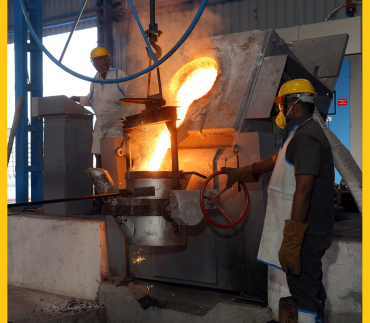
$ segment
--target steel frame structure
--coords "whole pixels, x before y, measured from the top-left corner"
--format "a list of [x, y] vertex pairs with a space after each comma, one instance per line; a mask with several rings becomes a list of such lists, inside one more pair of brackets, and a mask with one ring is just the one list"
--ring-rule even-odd
[[[20, 4], [16, 1], [14, 4], [14, 11], [15, 23], [14, 27], [15, 73], [15, 97], [22, 96], [23, 100], [22, 108], [19, 122], [16, 134], [16, 202], [23, 202], [28, 201], [29, 195], [29, 179], [28, 174], [31, 173], [31, 200], [43, 200], [43, 125], [41, 121], [36, 118], [31, 118], [31, 108], [28, 101], [29, 91], [32, 97], [39, 97], [43, 96], [43, 80], [42, 57], [42, 51], [31, 36], [29, 44], [28, 39], [27, 25], [22, 12]], [[26, 9], [29, 13], [29, 19], [38, 37], [42, 38], [43, 29], [42, 8], [42, 0], [30, 0], [26, 5]], [[30, 53], [30, 74], [28, 71], [28, 53]], [[31, 159], [29, 164], [29, 157], [28, 148], [31, 144]]]
[[97, 18], [98, 19], [97, 24], [97, 40], [98, 46], [105, 47], [110, 54], [110, 62], [113, 67], [115, 62], [113, 52], [113, 0], [97, 0], [96, 6]]
[[[58, 66], [70, 74], [78, 78], [94, 83], [109, 84], [125, 82], [142, 76], [150, 72], [158, 67], [173, 55], [186, 40], [194, 29], [200, 18], [207, 4], [208, 0], [202, 0], [198, 10], [192, 22], [178, 42], [159, 60], [157, 60], [150, 45], [131, 0], [128, 1], [144, 40], [145, 40], [149, 53], [153, 60], [154, 64], [147, 68], [135, 74], [121, 78], [113, 79], [98, 79], [85, 76], [75, 72], [64, 65], [53, 56], [45, 47], [40, 40], [29, 19], [27, 16], [27, 10], [23, 0], [18, 0], [17, 2], [20, 6], [25, 20], [31, 34], [36, 43], [49, 58]], [[80, 17], [83, 10], [82, 6], [78, 16]], [[30, 6], [28, 2], [26, 6]]]
[[[15, 51], [15, 97], [21, 96], [24, 98], [20, 120], [16, 135], [16, 202], [23, 202], [28, 201], [29, 187], [28, 173], [31, 173], [31, 200], [43, 200], [43, 126], [41, 121], [35, 118], [31, 118], [31, 109], [28, 105], [28, 91], [32, 96], [43, 97], [42, 51], [58, 66], [73, 76], [95, 83], [114, 83], [123, 82], [140, 77], [157, 68], [176, 52], [176, 51], [188, 37], [201, 17], [208, 0], [203, 0], [192, 22], [182, 37], [170, 51], [162, 59], [157, 60], [131, 0], [127, 0], [135, 18], [154, 64], [138, 73], [123, 78], [106, 80], [99, 80], [81, 75], [69, 69], [61, 63], [71, 38], [83, 13], [87, 0], [83, 0], [78, 14], [76, 18], [60, 59], [56, 59], [42, 44], [43, 23], [42, 14], [42, 0], [31, 0], [27, 2], [20, 0], [14, 2], [14, 11], [15, 23], [14, 27]], [[106, 47], [110, 53], [113, 53], [113, 0], [97, 0], [98, 30], [98, 45]], [[30, 136], [32, 140], [31, 151], [31, 165], [28, 164], [28, 146], [30, 141]], [[30, 67], [31, 76], [29, 80], [27, 68], [28, 53], [30, 52]], [[32, 36], [28, 44], [28, 29]], [[28, 119], [28, 114], [32, 120], [30, 125]]]

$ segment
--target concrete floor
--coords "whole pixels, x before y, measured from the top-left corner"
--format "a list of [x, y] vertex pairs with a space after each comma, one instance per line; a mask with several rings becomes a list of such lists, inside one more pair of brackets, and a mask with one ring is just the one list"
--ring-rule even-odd
[[355, 212], [349, 212], [345, 211], [342, 207], [338, 206], [334, 206], [333, 212], [335, 220], [334, 229], [334, 237], [345, 238], [351, 238], [355, 239], [362, 240], [362, 217], [361, 213]]
[[[29, 323], [37, 322], [66, 323], [72, 322], [77, 323], [101, 323], [106, 322], [106, 309], [103, 307], [99, 307], [91, 301], [76, 299], [73, 302], [71, 297], [54, 294], [41, 291], [8, 285], [8, 323], [30, 322]], [[92, 307], [97, 307], [94, 309], [88, 309]], [[78, 304], [81, 300], [82, 304]]]
[[[218, 323], [268, 323], [277, 322], [272, 320], [272, 313], [270, 307], [262, 307], [243, 302], [236, 302], [235, 299], [240, 297], [234, 294], [214, 291], [191, 288], [186, 286], [166, 284], [151, 281], [136, 280], [126, 286], [119, 286], [113, 283], [101, 283], [99, 287], [99, 303], [104, 304], [107, 308], [108, 323], [144, 323], [148, 322], [155, 323], [173, 322], [180, 323], [201, 323], [205, 322]], [[144, 300], [150, 300], [146, 303]]]
[[[237, 323], [257, 323], [276, 322], [271, 319], [271, 309], [267, 307], [262, 307], [235, 302], [236, 295], [216, 291], [196, 290], [185, 286], [171, 285], [154, 282], [136, 280], [125, 286], [119, 286], [115, 283], [101, 283], [99, 290], [99, 299], [100, 307], [94, 302], [76, 299], [72, 302], [77, 304], [81, 301], [82, 305], [71, 306], [71, 297], [64, 296], [31, 289], [8, 285], [8, 323], [33, 322], [56, 323], [134, 323], [151, 321], [153, 323], [175, 322], [180, 323], [199, 323], [205, 321], [215, 323], [225, 323], [231, 321]], [[148, 302], [145, 307], [141, 299], [149, 296], [159, 302], [154, 306]], [[94, 309], [81, 311], [87, 305], [97, 307]], [[76, 308], [79, 312], [75, 313]]]

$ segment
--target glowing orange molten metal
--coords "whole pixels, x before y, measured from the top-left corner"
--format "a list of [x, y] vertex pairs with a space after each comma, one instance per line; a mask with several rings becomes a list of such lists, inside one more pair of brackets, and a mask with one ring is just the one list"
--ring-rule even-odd
[[[176, 98], [177, 106], [179, 106], [177, 113], [177, 127], [181, 124], [187, 112], [188, 108], [194, 100], [198, 99], [205, 95], [212, 87], [217, 76], [217, 65], [215, 61], [209, 58], [200, 58], [187, 64], [177, 72], [173, 80], [170, 88], [170, 92], [173, 92], [177, 90]], [[154, 153], [149, 166], [149, 171], [156, 171], [158, 170], [165, 155], [170, 145], [170, 135], [169, 131], [166, 131], [161, 134], [155, 153]], [[182, 80], [184, 82], [179, 85]]]

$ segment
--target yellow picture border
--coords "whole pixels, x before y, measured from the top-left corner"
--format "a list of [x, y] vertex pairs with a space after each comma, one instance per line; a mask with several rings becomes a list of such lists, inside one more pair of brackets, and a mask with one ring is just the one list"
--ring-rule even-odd
[[[370, 161], [370, 145], [367, 145], [366, 138], [370, 138], [370, 128], [369, 124], [370, 118], [370, 108], [366, 106], [369, 101], [367, 95], [370, 88], [370, 52], [370, 40], [368, 36], [370, 33], [370, 22], [365, 19], [370, 10], [370, 5], [367, 1], [363, 1], [363, 103], [363, 174], [364, 178], [363, 193], [363, 214], [365, 214], [363, 221], [363, 233], [369, 231], [369, 226], [370, 220], [367, 215], [370, 205], [366, 197], [369, 190], [370, 175], [366, 167]], [[6, 184], [7, 180], [7, 138], [7, 78], [5, 74], [0, 80], [0, 92], [3, 109], [3, 114], [0, 120], [4, 124], [0, 128], [2, 134], [0, 144], [3, 152], [1, 160], [1, 167], [4, 171], [1, 174], [1, 182], [3, 183], [0, 198], [5, 203], [2, 203], [4, 211], [0, 226], [1, 230], [0, 236], [2, 265], [1, 268], [2, 286], [0, 314], [0, 322], [7, 322], [7, 215], [5, 217], [7, 200], [7, 188]], [[368, 291], [370, 287], [370, 277], [366, 275], [369, 267], [369, 257], [367, 247], [369, 243], [366, 234], [363, 234], [363, 322], [370, 322], [370, 311], [365, 304], [370, 305]], [[3, 70], [7, 71], [7, 2], [10, 0], [2, 0], [0, 3], [0, 26], [1, 48], [4, 48], [0, 52], [1, 63]]]
[[369, 75], [370, 73], [370, 41], [369, 37], [370, 31], [370, 22], [365, 19], [370, 10], [370, 6], [367, 1], [363, 1], [362, 28], [362, 51], [363, 73], [362, 85], [363, 91], [363, 106], [362, 113], [363, 145], [362, 149], [363, 155], [363, 194], [363, 262], [363, 308], [363, 322], [370, 322], [370, 311], [366, 304], [370, 306], [369, 297], [370, 280], [366, 270], [369, 269], [369, 261], [370, 257], [368, 252], [369, 240], [366, 232], [370, 230], [369, 225], [370, 222], [368, 216], [370, 204], [367, 198], [369, 190], [370, 175], [367, 167], [370, 162], [370, 147], [367, 143], [366, 138], [370, 139], [370, 128], [367, 121], [370, 121], [370, 111], [366, 103], [370, 100], [367, 96], [370, 85]]
[[[1, 167], [4, 171], [1, 174], [0, 182], [3, 183], [0, 196], [2, 202], [4, 213], [1, 219], [0, 227], [1, 263], [2, 263], [1, 270], [1, 275], [2, 279], [1, 286], [0, 318], [0, 322], [8, 322], [7, 315], [7, 214], [7, 169], [7, 72], [2, 78], [0, 78], [0, 93], [2, 109], [2, 115], [0, 119], [3, 126], [0, 126], [1, 132], [0, 139], [0, 148], [3, 153], [1, 159]], [[7, 2], [10, 0], [4, 0], [0, 2], [0, 31], [1, 31], [0, 35], [1, 39], [0, 43], [2, 50], [0, 50], [0, 58], [3, 71], [7, 71]]]

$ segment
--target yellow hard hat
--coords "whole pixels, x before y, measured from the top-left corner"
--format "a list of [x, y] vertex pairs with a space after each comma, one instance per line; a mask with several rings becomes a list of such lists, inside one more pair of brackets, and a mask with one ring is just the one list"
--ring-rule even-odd
[[105, 56], [106, 56], [110, 55], [106, 48], [102, 47], [97, 47], [95, 48], [91, 51], [91, 53], [90, 58], [92, 59], [96, 57]]
[[311, 82], [305, 79], [294, 79], [296, 80], [291, 80], [283, 84], [280, 89], [278, 96], [274, 99], [273, 98], [273, 102], [280, 103], [282, 103], [282, 98], [286, 95], [298, 93], [309, 93], [313, 95], [314, 98], [318, 95], [315, 91], [313, 86], [312, 86]]

